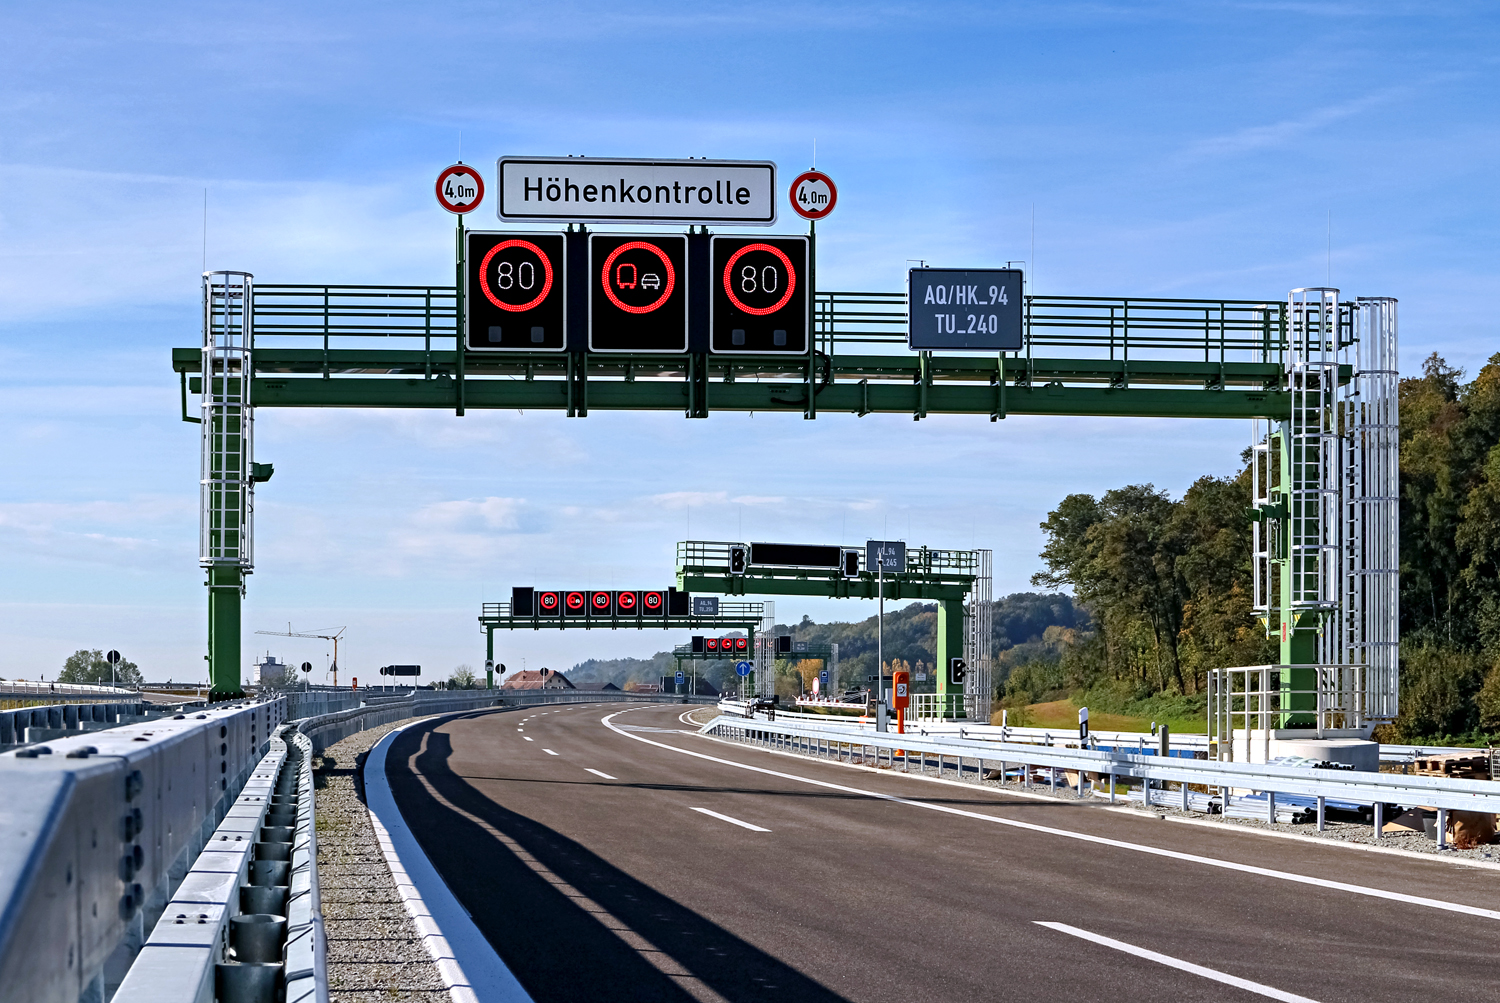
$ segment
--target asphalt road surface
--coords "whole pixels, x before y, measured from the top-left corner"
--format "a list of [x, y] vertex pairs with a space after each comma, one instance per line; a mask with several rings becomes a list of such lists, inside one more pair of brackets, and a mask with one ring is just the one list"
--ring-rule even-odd
[[698, 736], [678, 718], [685, 707], [594, 704], [482, 713], [411, 727], [395, 741], [386, 764], [398, 806], [434, 865], [534, 1000], [922, 1001], [927, 1000], [1290, 1001], [1500, 1000], [1500, 872], [1161, 821], [1147, 814], [1032, 799], [791, 757]]

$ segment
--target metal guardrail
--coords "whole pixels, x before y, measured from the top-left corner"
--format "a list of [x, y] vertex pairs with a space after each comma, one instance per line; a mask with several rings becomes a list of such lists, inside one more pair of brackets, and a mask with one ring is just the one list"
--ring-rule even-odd
[[1295, 794], [1370, 805], [1393, 804], [1453, 810], [1500, 812], [1500, 782], [1225, 762], [1089, 749], [989, 741], [932, 735], [897, 734], [831, 727], [816, 727], [802, 721], [785, 721], [779, 712], [775, 721], [720, 715], [701, 730], [718, 734], [753, 735], [760, 741], [784, 742], [796, 751], [814, 752], [825, 744], [868, 747], [891, 755], [899, 750], [1092, 773], [1116, 779], [1149, 780], [1215, 788]]
[[[132, 723], [148, 717], [147, 711], [151, 706], [141, 702], [136, 694], [126, 692], [126, 699], [104, 703], [74, 703], [31, 706], [15, 710], [0, 711], [0, 746], [11, 746], [74, 737], [114, 727], [122, 723]], [[175, 712], [170, 709], [161, 709], [161, 715], [171, 717]]]
[[125, 977], [112, 1003], [221, 1000], [225, 1003], [251, 1003], [282, 998], [287, 1003], [326, 1003], [327, 995], [317, 880], [310, 741], [290, 728], [283, 728], [206, 846], [193, 863]]
[[66, 738], [0, 755], [0, 881], [0, 997], [44, 1003], [76, 1003], [81, 999], [103, 1000], [119, 981], [193, 860], [226, 815], [284, 719], [284, 702], [233, 704]]
[[[916, 735], [955, 735], [995, 741], [1050, 745], [1077, 742], [1077, 733], [1075, 729], [1002, 726], [949, 720], [945, 721], [921, 721], [909, 726]], [[1468, 756], [1486, 754], [1489, 749], [1424, 745], [1380, 744], [1380, 761], [1386, 763], [1409, 763], [1417, 758], [1443, 755]], [[1091, 730], [1090, 735], [1096, 744], [1119, 747], [1135, 747], [1144, 754], [1157, 743], [1157, 737], [1141, 732]], [[853, 708], [853, 713], [838, 716], [777, 711], [778, 720], [783, 719], [846, 724], [851, 727], [874, 730], [874, 719], [858, 717], [864, 711], [857, 705], [847, 705]], [[1208, 753], [1211, 741], [1207, 734], [1173, 732], [1170, 736], [1170, 746], [1173, 752], [1186, 751]], [[743, 714], [745, 706], [742, 701], [720, 701], [721, 707], [732, 713]]]
[[[673, 695], [562, 691], [497, 691], [418, 691], [393, 699], [302, 718], [283, 740], [276, 735], [288, 720], [288, 699], [245, 701], [72, 735], [0, 755], [0, 991], [0, 999], [45, 1003], [101, 1002], [120, 992], [121, 1001], [210, 1001], [222, 991], [220, 966], [239, 964], [228, 954], [233, 920], [254, 910], [244, 908], [241, 887], [260, 859], [252, 848], [263, 840], [268, 791], [292, 744], [301, 747], [297, 824], [291, 841], [284, 968], [285, 1000], [318, 1003], [327, 999], [317, 888], [311, 758], [315, 750], [354, 732], [407, 717], [508, 705], [614, 702], [712, 702]], [[160, 921], [170, 906], [171, 922]]]

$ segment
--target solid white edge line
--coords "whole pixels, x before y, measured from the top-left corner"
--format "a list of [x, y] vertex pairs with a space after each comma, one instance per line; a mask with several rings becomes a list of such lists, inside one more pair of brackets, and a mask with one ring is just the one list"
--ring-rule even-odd
[[393, 730], [378, 742], [366, 759], [364, 774], [367, 807], [377, 839], [400, 896], [426, 950], [432, 958], [454, 1003], [534, 1003], [450, 890], [412, 834], [395, 804], [386, 774], [386, 754], [395, 737], [418, 721]]
[[[1229, 870], [1488, 919], [1500, 920], [1500, 911], [1309, 876], [1078, 832], [1065, 830], [1000, 816], [988, 815], [957, 808], [776, 771], [681, 748], [652, 740], [616, 727], [610, 719], [628, 711], [620, 711], [601, 719], [607, 728], [625, 737], [681, 754], [746, 770], [823, 788], [837, 790], [933, 811], [1060, 837]], [[995, 807], [1004, 807], [1003, 803], [997, 802]]]
[[617, 780], [617, 778], [599, 770], [591, 768], [585, 768], [587, 773], [588, 772], [607, 780]]
[[704, 814], [749, 830], [760, 832], [769, 832], [772, 830], [752, 824], [706, 808], [689, 806], [690, 810]]
[[1286, 1003], [1318, 1003], [1312, 999], [1224, 973], [1057, 922], [1033, 921], [1038, 925], [1192, 974], [1206, 978]]

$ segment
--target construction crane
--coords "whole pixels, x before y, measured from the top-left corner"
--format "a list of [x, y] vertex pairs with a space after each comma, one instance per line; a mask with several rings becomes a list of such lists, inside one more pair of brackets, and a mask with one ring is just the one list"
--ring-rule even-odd
[[331, 669], [333, 676], [333, 684], [336, 689], [338, 685], [337, 676], [338, 666], [337, 662], [339, 641], [347, 626], [342, 626], [336, 629], [334, 634], [330, 635], [313, 632], [294, 632], [289, 621], [287, 631], [283, 632], [275, 631], [256, 631], [257, 634], [303, 638], [331, 640], [334, 645], [334, 651]]

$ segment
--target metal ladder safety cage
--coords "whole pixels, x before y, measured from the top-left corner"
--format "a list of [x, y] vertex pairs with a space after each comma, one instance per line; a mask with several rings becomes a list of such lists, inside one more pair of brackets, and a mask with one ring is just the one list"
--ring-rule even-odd
[[1345, 549], [1342, 642], [1345, 661], [1365, 667], [1364, 715], [1373, 720], [1392, 720], [1397, 716], [1399, 691], [1399, 434], [1396, 300], [1389, 298], [1358, 298], [1355, 308], [1355, 368], [1351, 389], [1344, 403], [1346, 428], [1344, 538]]
[[764, 601], [763, 606], [763, 617], [761, 621], [760, 637], [768, 643], [757, 644], [754, 649], [753, 672], [755, 695], [769, 696], [775, 693], [775, 663], [774, 644], [769, 642], [775, 632], [775, 601]]
[[1283, 490], [1288, 502], [1288, 533], [1285, 556], [1289, 564], [1289, 591], [1283, 609], [1293, 616], [1309, 612], [1319, 618], [1319, 662], [1343, 662], [1339, 633], [1332, 619], [1340, 604], [1340, 549], [1342, 466], [1342, 408], [1338, 407], [1339, 359], [1346, 344], [1337, 289], [1312, 288], [1293, 290], [1289, 299], [1290, 341], [1288, 378], [1293, 410], [1283, 440]]
[[992, 551], [987, 549], [971, 551], [975, 559], [975, 578], [969, 602], [965, 608], [965, 630], [964, 653], [967, 669], [963, 682], [965, 717], [972, 721], [989, 722], [991, 704], [994, 698], [992, 686]]
[[[1271, 732], [1297, 715], [1318, 731], [1362, 732], [1397, 715], [1399, 691], [1399, 439], [1396, 302], [1388, 298], [1361, 298], [1352, 305], [1339, 303], [1337, 289], [1293, 289], [1288, 302], [1287, 385], [1292, 404], [1289, 419], [1278, 424], [1255, 420], [1252, 429], [1253, 608], [1264, 620], [1268, 636], [1280, 636], [1285, 661], [1290, 637], [1298, 631], [1316, 630], [1316, 650], [1288, 665], [1220, 669], [1210, 674], [1210, 740], [1224, 735], [1224, 755], [1233, 755], [1232, 724], [1237, 718], [1266, 731], [1267, 751]], [[1282, 669], [1315, 671], [1315, 677], [1296, 681]], [[1277, 695], [1267, 688], [1272, 677], [1281, 679]]]
[[203, 323], [201, 411], [200, 524], [200, 564], [205, 567], [229, 565], [248, 572], [253, 566], [253, 414], [251, 399], [254, 301], [253, 276], [245, 272], [219, 271], [203, 273]]

